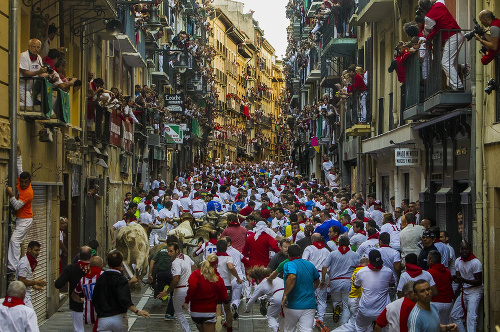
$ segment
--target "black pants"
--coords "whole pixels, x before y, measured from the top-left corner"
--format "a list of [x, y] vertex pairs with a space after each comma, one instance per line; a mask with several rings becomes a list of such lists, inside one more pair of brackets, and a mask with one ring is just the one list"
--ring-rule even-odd
[[[173, 277], [172, 276], [171, 271], [167, 270], [163, 271], [158, 271], [156, 275], [157, 285], [157, 290], [155, 296], [161, 291], [163, 291], [164, 287], [172, 282]], [[172, 298], [170, 295], [166, 311], [166, 314], [172, 315], [173, 316], [175, 312], [174, 309]]]

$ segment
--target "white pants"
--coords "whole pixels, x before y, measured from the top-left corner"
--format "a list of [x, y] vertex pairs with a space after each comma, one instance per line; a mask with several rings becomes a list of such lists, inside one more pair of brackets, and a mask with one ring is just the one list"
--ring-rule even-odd
[[33, 309], [34, 309], [33, 306], [31, 299], [31, 293], [27, 294], [26, 293], [25, 297], [23, 301], [27, 307], [29, 307]]
[[32, 224], [33, 218], [16, 218], [16, 226], [14, 230], [10, 239], [9, 245], [8, 256], [8, 269], [15, 271], [17, 270], [17, 266], [19, 262], [21, 254], [21, 244], [29, 231]]
[[332, 331], [339, 332], [354, 332], [356, 327], [355, 328], [355, 324], [358, 312], [359, 306], [359, 302], [360, 298], [349, 298], [348, 303], [350, 314], [350, 318], [348, 322], [335, 329]]
[[358, 312], [355, 324], [355, 331], [358, 332], [371, 332], [373, 331], [372, 322], [377, 320], [378, 315], [374, 316], [367, 316], [362, 313], [358, 311]]
[[444, 44], [442, 62], [442, 67], [446, 75], [447, 79], [447, 84], [455, 89], [463, 88], [463, 84], [458, 76], [457, 69], [457, 59], [460, 49], [464, 42], [464, 35], [459, 32], [448, 39]]
[[429, 50], [424, 47], [425, 48], [420, 48], [419, 53], [420, 59], [422, 59], [421, 67], [422, 69], [422, 79], [425, 80], [427, 79], [428, 75], [430, 59], [431, 59]]
[[238, 284], [236, 279], [234, 277], [231, 281], [232, 291], [232, 295], [231, 304], [234, 304], [238, 308], [241, 302], [241, 296], [246, 279], [247, 278], [242, 278], [243, 282], [244, 283]]
[[431, 302], [438, 310], [438, 312], [440, 320], [440, 324], [446, 325], [449, 324], [450, 318], [450, 314], [452, 307], [452, 302], [449, 303]]
[[178, 320], [182, 327], [185, 332], [190, 332], [190, 329], [189, 324], [184, 314], [184, 312], [182, 308], [183, 303], [184, 303], [188, 288], [186, 287], [182, 287], [184, 288], [176, 288], [173, 293], [173, 304], [175, 312], [175, 316]]
[[128, 332], [128, 321], [127, 314], [123, 313], [115, 316], [99, 318], [98, 321], [98, 325], [97, 332]]
[[476, 289], [467, 289], [465, 293], [462, 289], [461, 295], [457, 298], [453, 307], [450, 315], [452, 322], [456, 324], [459, 332], [465, 332], [466, 330], [462, 322], [462, 318], [464, 317], [464, 308], [467, 312], [467, 332], [475, 332], [477, 324], [477, 313], [480, 301], [482, 297], [483, 293], [483, 287], [473, 287]]
[[358, 107], [359, 105], [358, 112], [358, 122], [367, 122], [367, 110], [366, 105], [367, 93], [368, 92], [364, 91], [360, 93], [359, 98], [359, 102]]
[[284, 313], [284, 317], [281, 321], [280, 327], [280, 331], [282, 330], [285, 332], [293, 332], [297, 331], [304, 332], [312, 332], [314, 324], [315, 312], [317, 311], [314, 309], [297, 310], [295, 309], [283, 308]]
[[349, 321], [350, 313], [348, 308], [349, 292], [345, 292], [341, 291], [343, 292], [332, 292], [331, 295], [332, 303], [335, 311], [335, 309], [336, 305], [341, 305], [342, 313], [340, 319], [340, 323], [341, 325], [346, 323]]
[[272, 332], [277, 332], [279, 327], [278, 320], [279, 314], [281, 309], [282, 301], [284, 290], [275, 293], [270, 300], [270, 303], [268, 307], [267, 314], [268, 326], [274, 331]]
[[327, 305], [327, 297], [328, 293], [327, 292], [327, 287], [323, 287], [321, 290], [319, 287], [316, 290], [316, 297], [317, 309], [318, 319], [322, 321], [323, 323]]
[[85, 332], [84, 327], [83, 316], [83, 312], [79, 312], [71, 311], [71, 315], [73, 323], [74, 331], [75, 332]]
[[195, 219], [199, 219], [203, 218], [204, 214], [203, 212], [196, 212], [198, 213], [194, 213], [192, 214]]

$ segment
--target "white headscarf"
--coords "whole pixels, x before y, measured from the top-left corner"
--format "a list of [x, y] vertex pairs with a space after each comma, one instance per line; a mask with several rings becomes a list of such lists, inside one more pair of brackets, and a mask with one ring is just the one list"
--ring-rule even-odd
[[267, 225], [264, 221], [260, 221], [256, 224], [255, 233], [254, 239], [257, 240], [260, 235], [264, 232], [266, 232]]

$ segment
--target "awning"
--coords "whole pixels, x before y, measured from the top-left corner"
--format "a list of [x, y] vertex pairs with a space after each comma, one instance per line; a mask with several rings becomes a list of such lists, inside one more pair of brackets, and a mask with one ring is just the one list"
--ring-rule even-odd
[[416, 123], [410, 123], [380, 135], [367, 139], [362, 142], [362, 153], [366, 153], [375, 152], [380, 150], [389, 148], [393, 148], [400, 144], [416, 143], [416, 148], [423, 148], [423, 142], [418, 135], [418, 131], [414, 129], [416, 129]]

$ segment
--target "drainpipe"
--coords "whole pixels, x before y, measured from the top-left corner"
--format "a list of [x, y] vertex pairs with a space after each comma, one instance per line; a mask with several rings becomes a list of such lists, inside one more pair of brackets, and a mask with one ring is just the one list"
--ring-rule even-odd
[[[80, 113], [80, 126], [82, 130], [82, 141], [81, 145], [82, 149], [82, 161], [80, 183], [80, 213], [79, 242], [79, 246], [84, 245], [85, 217], [85, 204], [86, 194], [85, 190], [86, 184], [87, 158], [88, 154], [86, 116], [87, 110], [86, 95], [82, 89], [80, 103], [81, 112]], [[84, 38], [83, 37], [86, 32], [86, 27], [84, 27], [80, 39], [80, 58], [81, 64], [80, 68], [82, 77], [87, 83], [87, 63], [86, 59], [87, 55], [87, 46], [84, 42]]]
[[[9, 97], [9, 116], [11, 136], [8, 169], [8, 174], [9, 184], [13, 189], [15, 194], [17, 178], [17, 110], [18, 100], [17, 96], [18, 88], [18, 25], [18, 0], [9, 0], [9, 55], [8, 59], [9, 67], [9, 87], [8, 91]], [[8, 221], [6, 217], [2, 222], [2, 234], [1, 261], [0, 296], [4, 297], [7, 287], [6, 269], [7, 263], [7, 254], [9, 239], [9, 223], [13, 221], [9, 210], [7, 207]]]
[[[478, 244], [476, 248], [480, 257], [482, 257], [484, 268], [483, 279], [485, 291], [484, 292], [484, 311], [485, 315], [484, 324], [484, 330], [489, 332], [490, 306], [490, 270], [491, 266], [489, 260], [489, 220], [485, 207], [488, 206], [487, 189], [486, 167], [484, 148], [485, 110], [484, 97], [484, 67], [480, 61], [480, 57], [477, 56], [477, 52], [476, 43], [471, 43], [472, 58], [470, 62], [476, 64], [473, 68], [472, 76], [473, 78], [475, 73], [475, 81], [471, 79], [471, 90], [473, 98], [472, 105], [473, 122], [476, 135], [475, 140], [475, 148], [476, 152], [475, 159], [475, 188], [474, 192], [476, 197], [475, 207], [476, 217], [476, 236], [474, 239]], [[471, 3], [471, 13], [476, 13], [476, 4], [473, 0]]]

